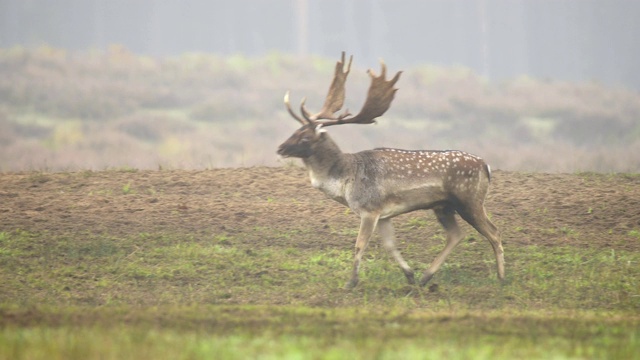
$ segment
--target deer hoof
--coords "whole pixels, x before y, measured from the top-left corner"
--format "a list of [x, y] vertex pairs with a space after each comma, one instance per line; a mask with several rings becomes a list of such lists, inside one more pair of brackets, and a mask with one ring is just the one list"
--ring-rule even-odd
[[351, 278], [347, 283], [345, 286], [346, 291], [347, 290], [350, 290], [354, 288], [355, 288], [359, 281], [359, 279], [357, 278]]
[[408, 271], [404, 273], [406, 274], [405, 275], [409, 284], [411, 285], [415, 284], [415, 280], [414, 273], [412, 271]]
[[424, 274], [420, 280], [419, 285], [423, 287], [430, 281], [433, 276], [433, 274]]

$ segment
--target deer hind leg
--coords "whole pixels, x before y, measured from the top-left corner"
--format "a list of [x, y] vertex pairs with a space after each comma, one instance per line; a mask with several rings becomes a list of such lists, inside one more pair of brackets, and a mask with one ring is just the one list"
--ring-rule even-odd
[[358, 274], [360, 265], [364, 252], [375, 229], [379, 219], [379, 215], [363, 213], [361, 216], [361, 222], [359, 231], [355, 246], [355, 252], [353, 268], [351, 278], [344, 288], [350, 289], [354, 288], [359, 282], [359, 278]]
[[496, 260], [497, 268], [497, 275], [500, 280], [504, 280], [505, 275], [504, 260], [504, 251], [502, 246], [498, 229], [490, 220], [487, 215], [483, 205], [479, 204], [474, 207], [471, 211], [459, 211], [461, 217], [471, 225], [490, 242], [493, 249]]
[[462, 238], [462, 234], [455, 218], [455, 210], [449, 206], [434, 208], [434, 211], [438, 220], [445, 230], [447, 237], [447, 243], [442, 251], [431, 264], [429, 268], [424, 273], [420, 280], [419, 285], [424, 286], [429, 281], [438, 270], [451, 252], [458, 244]]
[[415, 284], [414, 274], [412, 270], [403, 258], [400, 253], [396, 246], [395, 239], [394, 229], [392, 224], [391, 219], [380, 219], [378, 223], [378, 227], [380, 235], [381, 236], [384, 248], [390, 253], [397, 262], [401, 268], [410, 284]]

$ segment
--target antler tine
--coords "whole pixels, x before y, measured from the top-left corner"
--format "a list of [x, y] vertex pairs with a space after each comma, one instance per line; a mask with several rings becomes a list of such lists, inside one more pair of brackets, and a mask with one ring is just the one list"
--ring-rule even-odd
[[[381, 73], [380, 77], [381, 77], [384, 79], [386, 76], [386, 64], [385, 64], [383, 59], [380, 59], [381, 69]], [[368, 69], [367, 72], [371, 77], [376, 77], [376, 75], [373, 69]]]
[[345, 96], [345, 85], [347, 77], [350, 71], [353, 58], [351, 54], [345, 71], [345, 52], [343, 51], [341, 55], [341, 60], [336, 62], [334, 77], [331, 84], [322, 109], [316, 114], [311, 115], [306, 109], [302, 103], [301, 106], [301, 113], [306, 120], [313, 122], [319, 119], [334, 119], [334, 114], [341, 109], [344, 104]]
[[[284, 102], [287, 109], [290, 115], [299, 122], [303, 125], [307, 125], [309, 122], [299, 116], [292, 110], [289, 99], [289, 92], [288, 90], [285, 94], [284, 98]], [[304, 98], [301, 103], [304, 104]]]
[[381, 66], [381, 75], [377, 77], [372, 69], [368, 70], [371, 80], [371, 84], [369, 88], [367, 98], [360, 112], [356, 115], [350, 118], [346, 118], [346, 115], [320, 122], [324, 127], [329, 126], [351, 123], [364, 124], [369, 124], [374, 123], [376, 118], [384, 114], [389, 108], [394, 98], [395, 94], [398, 89], [393, 87], [398, 80], [402, 71], [397, 72], [395, 76], [390, 80], [386, 80], [386, 66], [383, 60], [380, 60]]

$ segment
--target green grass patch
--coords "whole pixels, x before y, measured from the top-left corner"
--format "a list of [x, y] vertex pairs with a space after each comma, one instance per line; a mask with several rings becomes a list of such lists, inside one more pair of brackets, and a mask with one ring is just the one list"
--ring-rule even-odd
[[[283, 234], [266, 229], [256, 229], [259, 244], [230, 233], [199, 235], [144, 233], [124, 237], [90, 234], [59, 236], [24, 231], [0, 232], [0, 358], [30, 359], [145, 358], [427, 358], [629, 358], [640, 350], [638, 311], [640, 307], [640, 254], [630, 251], [570, 247], [511, 246], [506, 254], [507, 278], [503, 284], [496, 279], [493, 254], [482, 241], [463, 241], [426, 288], [408, 285], [401, 271], [380, 245], [372, 244], [362, 264], [361, 283], [351, 292], [342, 288], [350, 273], [353, 252], [350, 244], [341, 249], [298, 246], [290, 240], [285, 248], [271, 244], [281, 238], [305, 240], [309, 235], [305, 230]], [[425, 270], [444, 244], [438, 242], [406, 257], [417, 272]]]
[[[566, 247], [522, 246], [507, 252], [507, 280], [502, 284], [496, 279], [495, 260], [490, 250], [474, 241], [463, 242], [438, 272], [429, 288], [409, 286], [394, 261], [379, 245], [373, 245], [368, 251], [361, 266], [361, 285], [351, 293], [342, 289], [352, 267], [352, 249], [282, 248], [270, 245], [269, 236], [278, 237], [265, 229], [263, 243], [256, 247], [228, 234], [193, 236], [145, 233], [123, 238], [96, 235], [52, 236], [21, 231], [0, 233], [0, 273], [3, 277], [0, 303], [27, 306], [43, 303], [53, 305], [124, 305], [131, 304], [153, 306], [172, 304], [293, 304], [305, 306], [349, 306], [378, 305], [453, 310], [497, 309], [502, 308], [532, 310], [585, 309], [615, 311], [631, 311], [640, 309], [640, 255], [634, 252]], [[422, 255], [408, 254], [409, 263], [417, 272], [424, 271], [443, 245], [438, 243], [423, 250]], [[282, 234], [285, 238], [308, 236], [301, 232]]]

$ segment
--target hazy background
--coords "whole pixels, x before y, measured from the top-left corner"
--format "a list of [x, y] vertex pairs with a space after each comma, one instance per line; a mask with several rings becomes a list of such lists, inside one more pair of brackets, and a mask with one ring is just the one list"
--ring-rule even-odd
[[640, 73], [636, 70], [640, 60], [640, 1], [541, 0], [497, 1], [321, 0], [158, 1], [122, 0], [0, 0], [0, 171], [39, 169], [63, 170], [117, 167], [155, 168], [162, 167], [192, 168], [278, 164], [273, 150], [296, 126], [284, 111], [281, 102], [283, 91], [292, 90], [294, 102], [307, 95], [311, 109], [320, 105], [330, 79], [333, 64], [343, 49], [356, 57], [348, 87], [347, 104], [352, 110], [359, 108], [368, 84], [364, 71], [383, 57], [392, 71], [404, 70], [396, 102], [378, 126], [331, 128], [331, 133], [347, 152], [384, 145], [407, 148], [458, 148], [475, 152], [500, 169], [535, 171], [637, 171], [640, 167]]

